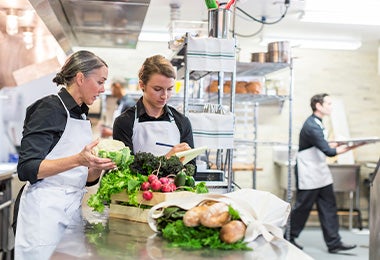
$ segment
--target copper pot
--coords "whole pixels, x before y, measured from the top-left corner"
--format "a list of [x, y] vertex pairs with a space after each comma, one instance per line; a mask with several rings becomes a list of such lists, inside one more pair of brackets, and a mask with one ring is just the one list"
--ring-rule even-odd
[[282, 63], [289, 63], [291, 58], [290, 51], [290, 46], [289, 42], [285, 41], [282, 41], [278, 42], [273, 42], [268, 44], [268, 54], [267, 58], [268, 58], [267, 62]]
[[267, 53], [263, 52], [259, 52], [257, 53], [252, 53], [251, 56], [251, 62], [254, 62], [265, 63], [267, 59]]

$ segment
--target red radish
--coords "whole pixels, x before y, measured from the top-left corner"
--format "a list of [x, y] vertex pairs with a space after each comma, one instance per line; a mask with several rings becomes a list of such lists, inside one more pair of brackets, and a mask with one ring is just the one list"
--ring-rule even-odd
[[173, 183], [170, 183], [169, 185], [171, 189], [171, 191], [176, 191], [177, 186]]
[[167, 184], [163, 184], [162, 188], [161, 189], [162, 192], [172, 192], [176, 190], [176, 185], [173, 183], [169, 183]]
[[163, 184], [168, 184], [169, 182], [169, 178], [165, 177], [162, 177], [158, 180]]
[[150, 184], [149, 182], [143, 182], [141, 185], [141, 190], [145, 191], [149, 190], [151, 185]]
[[172, 192], [172, 187], [171, 189], [170, 184], [163, 184], [161, 190], [161, 191], [166, 193], [167, 192]]
[[155, 180], [151, 182], [151, 187], [153, 191], [160, 191], [162, 186], [161, 182], [159, 180]]
[[151, 200], [153, 197], [153, 193], [150, 191], [144, 191], [142, 195], [145, 200]]
[[158, 180], [158, 179], [157, 175], [151, 174], [148, 176], [148, 180], [151, 184], [154, 180]]

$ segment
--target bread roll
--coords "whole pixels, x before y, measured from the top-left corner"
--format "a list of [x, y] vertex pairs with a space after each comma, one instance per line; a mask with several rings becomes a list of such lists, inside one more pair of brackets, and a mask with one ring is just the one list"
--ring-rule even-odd
[[218, 82], [217, 80], [213, 80], [208, 87], [208, 92], [213, 93], [219, 92], [218, 91]]
[[260, 94], [262, 91], [262, 86], [260, 82], [256, 81], [251, 81], [250, 83], [249, 81], [246, 87], [248, 93], [255, 94]]
[[223, 92], [227, 94], [230, 93], [231, 93], [231, 81], [225, 81], [223, 88]]
[[246, 84], [248, 84], [244, 81], [240, 81], [236, 82], [236, 91], [234, 92], [241, 94], [245, 94], [247, 93]]

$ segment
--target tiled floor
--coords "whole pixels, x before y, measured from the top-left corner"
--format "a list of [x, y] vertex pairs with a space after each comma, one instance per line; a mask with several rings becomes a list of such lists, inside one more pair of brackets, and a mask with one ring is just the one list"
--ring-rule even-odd
[[332, 254], [328, 253], [327, 248], [324, 242], [321, 229], [318, 227], [306, 227], [303, 231], [300, 236], [296, 241], [304, 247], [303, 251], [312, 257], [317, 260], [365, 260], [369, 259], [369, 230], [367, 229], [360, 230], [356, 229], [350, 230], [342, 228], [340, 230], [340, 234], [344, 243], [351, 244], [355, 244], [358, 246], [354, 249], [337, 254]]

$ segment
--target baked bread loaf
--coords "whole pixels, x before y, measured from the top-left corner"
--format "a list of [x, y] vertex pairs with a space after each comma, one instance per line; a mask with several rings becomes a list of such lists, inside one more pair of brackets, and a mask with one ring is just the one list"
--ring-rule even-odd
[[246, 84], [248, 84], [244, 81], [240, 81], [236, 82], [236, 90], [235, 92], [239, 94], [245, 94], [247, 93]]
[[217, 93], [218, 91], [218, 82], [217, 80], [213, 80], [208, 87], [207, 91], [211, 93]]
[[254, 94], [258, 94], [262, 93], [262, 86], [260, 82], [256, 81], [251, 81], [247, 83], [246, 88], [248, 93]]

